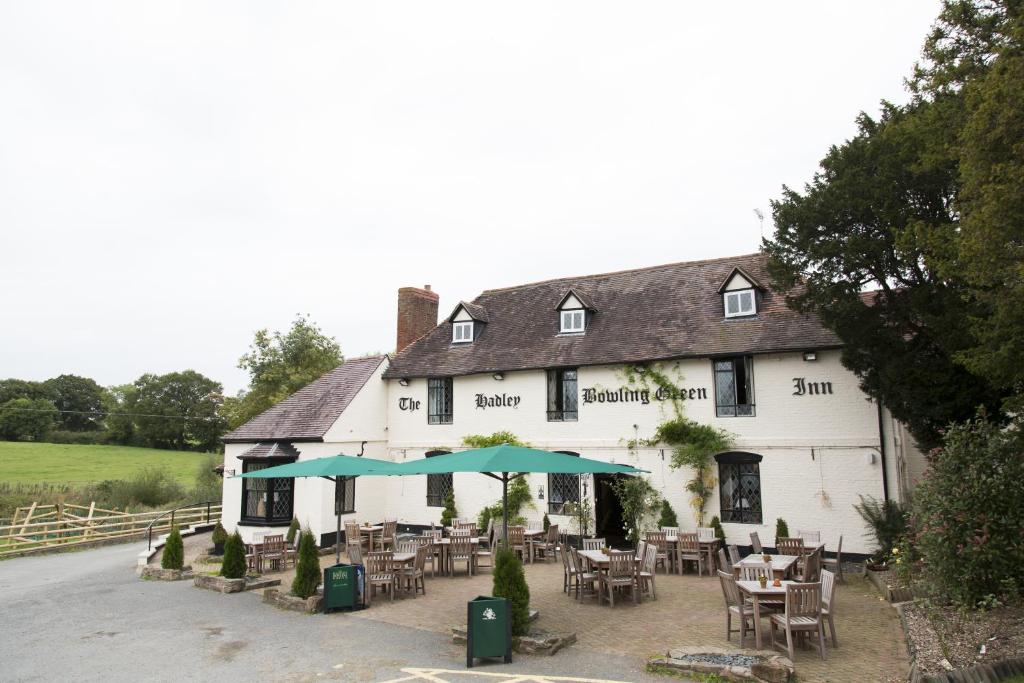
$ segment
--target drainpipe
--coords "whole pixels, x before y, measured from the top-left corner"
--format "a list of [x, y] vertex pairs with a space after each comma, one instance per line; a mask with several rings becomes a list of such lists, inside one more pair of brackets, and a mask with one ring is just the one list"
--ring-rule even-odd
[[881, 402], [879, 400], [877, 403], [878, 422], [878, 426], [880, 441], [880, 455], [882, 471], [883, 494], [885, 502], [889, 500], [889, 489], [886, 460], [886, 444], [883, 425], [883, 410]]

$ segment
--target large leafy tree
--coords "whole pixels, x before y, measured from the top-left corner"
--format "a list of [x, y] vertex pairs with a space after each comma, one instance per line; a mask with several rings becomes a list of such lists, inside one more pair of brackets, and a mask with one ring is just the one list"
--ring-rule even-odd
[[133, 415], [134, 431], [141, 442], [152, 447], [173, 449], [214, 450], [224, 429], [224, 422], [219, 412], [222, 401], [222, 385], [192, 370], [161, 375], [147, 374], [136, 380], [127, 411]]
[[8, 379], [0, 380], [0, 404], [3, 404], [10, 400], [20, 398], [53, 400], [53, 394], [44, 383], [11, 378]]
[[266, 329], [257, 331], [249, 351], [240, 358], [238, 367], [247, 371], [250, 376], [250, 387], [238, 397], [226, 399], [223, 412], [230, 428], [237, 427], [343, 363], [344, 359], [339, 345], [335, 339], [324, 334], [319, 327], [305, 316], [298, 316], [287, 333], [276, 331], [271, 333]]
[[[843, 363], [859, 376], [866, 393], [884, 402], [926, 448], [937, 445], [941, 430], [949, 423], [970, 419], [980, 404], [997, 416], [1001, 403], [1021, 382], [1008, 361], [1024, 334], [1019, 306], [1003, 298], [1006, 285], [1021, 280], [1020, 238], [1019, 202], [1006, 201], [1022, 188], [1014, 169], [1022, 159], [1018, 123], [1011, 110], [1022, 86], [1012, 57], [1019, 42], [1020, 1], [946, 1], [910, 84], [915, 97], [903, 107], [884, 103], [880, 117], [859, 116], [857, 136], [828, 151], [819, 171], [801, 193], [785, 187], [782, 198], [773, 203], [776, 233], [764, 246], [772, 258], [772, 274], [785, 285], [797, 288], [790, 302], [798, 310], [816, 313], [844, 341]], [[998, 209], [1002, 222], [990, 217]]]
[[0, 438], [7, 440], [42, 440], [53, 426], [56, 418], [56, 412], [53, 404], [45, 399], [15, 398], [0, 405]]
[[102, 428], [105, 390], [92, 379], [68, 374], [64, 374], [46, 381], [43, 386], [48, 390], [59, 413], [57, 420], [60, 428], [73, 431], [87, 431]]

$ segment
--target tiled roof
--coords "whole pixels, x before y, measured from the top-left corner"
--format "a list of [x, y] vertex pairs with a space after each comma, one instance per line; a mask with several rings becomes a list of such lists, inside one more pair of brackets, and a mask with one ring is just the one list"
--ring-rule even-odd
[[489, 321], [487, 311], [481, 306], [466, 302], [460, 302], [458, 306], [457, 306], [447, 320], [451, 321], [458, 313], [460, 309], [464, 309], [470, 317], [474, 320], [485, 323]]
[[337, 368], [329, 372], [289, 397], [225, 436], [222, 440], [227, 443], [269, 441], [321, 441], [324, 435], [388, 356], [378, 355], [348, 360]]
[[240, 458], [293, 458], [297, 459], [300, 452], [289, 443], [285, 442], [280, 443], [276, 442], [262, 442], [238, 456]]
[[[840, 346], [840, 341], [813, 316], [795, 312], [785, 305], [785, 293], [771, 290], [766, 255], [760, 253], [727, 258], [671, 264], [635, 270], [553, 280], [484, 292], [472, 302], [485, 308], [490, 322], [472, 344], [452, 345], [450, 323], [446, 321], [395, 356], [384, 376], [391, 378], [458, 375], [511, 370], [610, 364], [720, 355], [793, 351]], [[737, 267], [757, 281], [770, 287], [761, 294], [757, 316], [725, 319], [719, 287], [725, 278]], [[558, 317], [553, 309], [571, 287], [585, 293], [593, 309], [584, 335], [560, 335]]]

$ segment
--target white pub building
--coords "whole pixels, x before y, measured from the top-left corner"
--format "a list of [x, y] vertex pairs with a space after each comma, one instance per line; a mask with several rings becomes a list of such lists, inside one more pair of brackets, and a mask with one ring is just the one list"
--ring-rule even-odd
[[[771, 546], [777, 517], [785, 519], [791, 529], [818, 529], [830, 551], [844, 535], [844, 550], [867, 554], [873, 547], [854, 505], [860, 496], [904, 500], [925, 464], [902, 425], [861, 391], [856, 378], [840, 364], [840, 341], [815, 318], [788, 309], [784, 292], [773, 290], [763, 253], [554, 280], [486, 291], [471, 302], [462, 302], [438, 324], [438, 295], [427, 287], [398, 290], [397, 353], [350, 360], [225, 437], [225, 470], [228, 474], [337, 454], [360, 455], [399, 462], [463, 448], [463, 436], [508, 431], [535, 447], [637, 466], [649, 471], [652, 484], [673, 506], [684, 529], [697, 527], [684, 485], [694, 473], [672, 467], [668, 445], [645, 446], [660, 423], [674, 416], [666, 391], [628, 380], [627, 367], [654, 367], [673, 380], [687, 418], [723, 429], [731, 435], [732, 448], [712, 458], [717, 485], [705, 513], [720, 516], [730, 544], [748, 545], [752, 530]], [[477, 474], [357, 478], [339, 487], [320, 479], [224, 479], [224, 526], [241, 530], [243, 538], [289, 524], [293, 516], [312, 529], [326, 546], [334, 541], [336, 495], [344, 518], [378, 521], [390, 517], [412, 527], [438, 523], [446, 494], [452, 489], [459, 515], [469, 517], [500, 498], [500, 484]], [[528, 478], [536, 508], [524, 511], [529, 519], [545, 515], [573, 533], [577, 522], [562, 512], [585, 495], [594, 507], [590, 531], [611, 540], [623, 538], [621, 511], [605, 475], [532, 475]]]

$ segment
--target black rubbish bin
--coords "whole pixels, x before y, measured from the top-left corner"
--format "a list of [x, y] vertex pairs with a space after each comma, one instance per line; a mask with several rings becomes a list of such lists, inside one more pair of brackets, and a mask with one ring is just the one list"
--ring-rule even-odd
[[324, 591], [324, 613], [340, 609], [356, 610], [363, 607], [364, 584], [365, 580], [363, 565], [339, 563], [325, 568], [323, 581]]
[[512, 663], [512, 644], [510, 608], [507, 599], [487, 596], [480, 596], [467, 603], [467, 668], [472, 668], [475, 658], [503, 657], [505, 663]]

